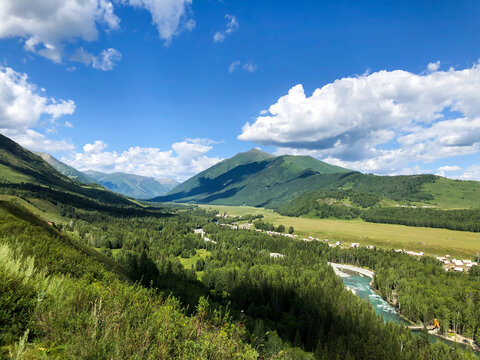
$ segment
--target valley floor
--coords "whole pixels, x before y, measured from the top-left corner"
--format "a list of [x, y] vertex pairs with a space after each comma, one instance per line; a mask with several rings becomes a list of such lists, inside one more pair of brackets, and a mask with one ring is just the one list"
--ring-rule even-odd
[[327, 238], [331, 241], [339, 241], [348, 243], [357, 242], [362, 246], [371, 245], [389, 249], [396, 248], [417, 251], [422, 251], [426, 254], [443, 256], [447, 254], [455, 257], [470, 258], [475, 257], [480, 251], [480, 233], [431, 228], [415, 227], [400, 225], [371, 223], [357, 220], [320, 219], [312, 218], [283, 216], [269, 209], [241, 206], [198, 205], [202, 208], [215, 209], [221, 213], [226, 213], [233, 216], [238, 216], [248, 214], [264, 214], [264, 221], [278, 225], [293, 226], [297, 235], [301, 237], [313, 236], [322, 239]]

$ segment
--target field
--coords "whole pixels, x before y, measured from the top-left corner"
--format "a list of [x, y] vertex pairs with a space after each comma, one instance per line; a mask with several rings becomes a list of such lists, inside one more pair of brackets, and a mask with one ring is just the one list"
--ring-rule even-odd
[[[177, 256], [185, 270], [187, 270], [192, 268], [195, 269], [196, 261], [202, 258], [205, 259], [205, 258], [212, 253], [205, 249], [197, 249], [196, 251], [196, 255], [188, 258], [182, 258], [181, 256]], [[203, 271], [196, 271], [197, 277], [201, 280], [203, 273]]]
[[322, 239], [326, 238], [330, 241], [341, 241], [347, 243], [358, 242], [362, 245], [373, 245], [389, 249], [396, 248], [424, 252], [431, 255], [448, 255], [466, 258], [473, 258], [480, 253], [480, 233], [457, 231], [442, 229], [411, 227], [401, 225], [381, 224], [369, 223], [359, 220], [312, 219], [301, 217], [286, 217], [267, 209], [243, 206], [198, 205], [203, 208], [215, 209], [222, 213], [236, 216], [247, 214], [263, 214], [265, 221], [270, 222], [276, 225], [282, 224], [286, 227], [293, 226], [296, 234], [301, 237], [312, 236]]

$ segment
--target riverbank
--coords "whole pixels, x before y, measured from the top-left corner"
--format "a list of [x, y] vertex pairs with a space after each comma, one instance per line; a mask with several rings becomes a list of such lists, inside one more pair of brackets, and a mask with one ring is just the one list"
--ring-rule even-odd
[[[356, 295], [360, 295], [354, 290], [355, 286], [352, 287], [353, 284], [347, 284], [352, 281], [347, 279], [355, 279], [355, 275], [352, 275], [347, 272], [352, 272], [368, 278], [370, 279], [369, 290], [373, 296], [380, 299], [382, 297], [371, 287], [375, 273], [370, 270], [355, 266], [346, 264], [331, 263], [327, 263], [333, 268], [337, 276], [342, 278], [346, 287]], [[448, 341], [448, 343], [455, 343], [464, 346], [469, 346], [476, 352], [480, 352], [480, 347], [475, 344], [473, 340], [457, 334], [443, 335], [431, 330], [427, 333], [433, 337]], [[413, 325], [413, 323], [402, 315], [390, 304], [389, 305], [390, 311], [395, 313], [395, 318], [402, 320], [404, 325], [410, 324]], [[386, 314], [391, 317], [384, 321], [393, 321], [398, 322], [392, 316], [392, 314]], [[367, 297], [368, 301], [375, 307], [379, 304], [372, 303], [372, 299]], [[422, 331], [418, 328], [412, 329], [411, 326], [407, 326], [413, 331]], [[385, 313], [380, 315], [385, 318]], [[389, 304], [384, 299], [385, 304]], [[364, 286], [367, 284], [364, 281]]]
[[346, 277], [351, 276], [346, 273], [341, 270], [343, 270], [352, 271], [368, 277], [371, 279], [370, 284], [370, 286], [373, 282], [374, 276], [375, 275], [373, 271], [355, 266], [346, 264], [341, 264], [328, 262], [329, 265], [333, 268], [336, 275], [342, 277]]

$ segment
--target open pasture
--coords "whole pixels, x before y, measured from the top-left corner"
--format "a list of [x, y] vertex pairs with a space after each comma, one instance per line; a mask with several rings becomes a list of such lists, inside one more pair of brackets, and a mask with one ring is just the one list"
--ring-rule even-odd
[[282, 224], [287, 227], [293, 226], [296, 234], [302, 237], [310, 236], [327, 239], [331, 242], [341, 241], [345, 243], [358, 242], [362, 245], [373, 245], [387, 249], [400, 248], [408, 250], [421, 251], [431, 255], [448, 255], [466, 258], [473, 258], [480, 253], [480, 233], [467, 232], [433, 228], [413, 227], [399, 225], [370, 223], [359, 220], [320, 219], [300, 217], [289, 217], [280, 215], [269, 209], [241, 206], [199, 205], [202, 209], [217, 209], [220, 213], [226, 213], [233, 216], [238, 216], [246, 214], [264, 214], [264, 221], [272, 223], [276, 226]]

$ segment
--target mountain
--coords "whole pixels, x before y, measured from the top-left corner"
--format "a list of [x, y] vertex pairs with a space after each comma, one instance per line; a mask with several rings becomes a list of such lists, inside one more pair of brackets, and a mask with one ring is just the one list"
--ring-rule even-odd
[[109, 174], [91, 170], [84, 172], [79, 171], [72, 167], [60, 161], [47, 153], [38, 152], [37, 154], [59, 172], [68, 177], [86, 184], [92, 184], [96, 183], [101, 185], [110, 190], [123, 195], [138, 199], [149, 199], [166, 194], [180, 183], [170, 179], [156, 179], [139, 175], [122, 173], [120, 172]]
[[331, 165], [308, 156], [294, 156], [290, 155], [274, 156], [254, 149], [247, 152], [238, 154], [217, 164], [182, 183], [165, 196], [156, 197], [153, 201], [226, 205], [245, 205], [278, 208], [283, 207], [299, 196], [307, 192], [354, 189], [358, 194], [371, 194], [384, 199], [395, 207], [399, 203], [418, 202], [441, 208], [478, 208], [480, 203], [480, 182], [452, 180], [433, 175], [379, 176], [362, 173]]
[[138, 199], [149, 199], [166, 194], [171, 190], [175, 188], [179, 183], [174, 180], [166, 179], [157, 179], [133, 174], [129, 174], [118, 172], [110, 174], [90, 170], [85, 172], [85, 174], [96, 182], [108, 189], [121, 194]]
[[84, 185], [67, 177], [56, 170], [41, 157], [26, 149], [10, 139], [0, 134], [0, 190], [4, 193], [15, 193], [34, 203], [40, 198], [46, 200], [91, 209], [108, 206], [112, 204], [136, 206], [131, 200], [102, 188], [97, 184]]
[[53, 167], [59, 172], [68, 177], [86, 184], [96, 183], [95, 179], [76, 169], [60, 161], [51, 155], [46, 153], [40, 152], [35, 152], [39, 156]]
[[328, 164], [308, 156], [274, 156], [256, 149], [247, 152], [238, 154], [215, 165], [191, 178], [178, 186], [165, 196], [155, 198], [153, 201], [166, 202], [182, 202], [233, 205], [245, 205], [274, 207], [282, 205], [304, 191], [325, 187], [338, 182], [357, 172]]

